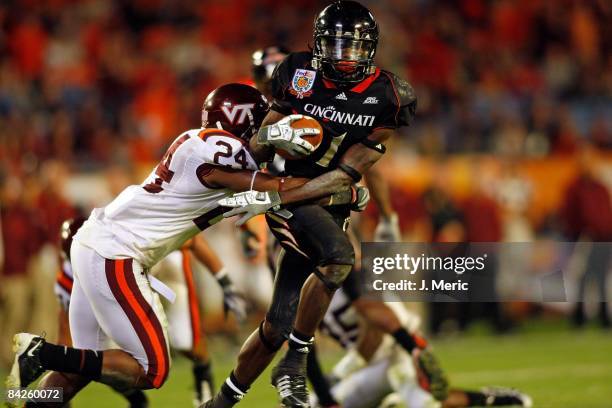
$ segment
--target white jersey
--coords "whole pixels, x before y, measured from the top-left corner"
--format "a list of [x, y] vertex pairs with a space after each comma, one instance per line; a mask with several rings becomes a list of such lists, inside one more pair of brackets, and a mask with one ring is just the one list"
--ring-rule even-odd
[[[352, 301], [341, 287], [334, 295], [326, 313], [321, 323], [321, 330], [334, 339], [345, 349], [350, 349], [355, 347], [360, 336], [360, 321], [357, 310], [352, 305]], [[407, 310], [403, 304], [395, 302], [385, 302], [391, 308], [399, 319], [403, 326], [412, 332], [417, 330], [420, 323], [420, 318], [415, 314]]]
[[200, 231], [222, 219], [222, 209], [216, 202], [234, 193], [228, 189], [207, 185], [203, 177], [215, 166], [255, 171], [258, 167], [247, 148], [247, 143], [225, 131], [217, 129], [193, 129], [182, 134], [172, 143], [162, 160], [142, 184], [129, 186], [104, 208], [96, 208], [74, 237], [76, 241], [95, 250], [99, 255], [109, 259], [133, 258], [146, 267], [151, 267]]

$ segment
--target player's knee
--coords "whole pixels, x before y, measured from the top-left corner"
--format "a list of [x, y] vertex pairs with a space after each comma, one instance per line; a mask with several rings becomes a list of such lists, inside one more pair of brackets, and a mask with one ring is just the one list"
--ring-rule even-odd
[[170, 365], [169, 357], [165, 356], [162, 358], [148, 369], [142, 389], [158, 389], [162, 387], [166, 381], [168, 377]]
[[335, 239], [334, 239], [332, 244], [328, 245], [325, 250], [319, 265], [323, 266], [328, 265], [348, 265], [350, 270], [350, 266], [354, 265], [355, 261], [355, 254], [353, 246], [345, 234]]
[[276, 352], [281, 347], [285, 340], [282, 333], [282, 330], [266, 319], [260, 324], [259, 329], [259, 336], [261, 341], [268, 350], [272, 352]]
[[345, 280], [352, 269], [352, 265], [338, 265], [334, 264], [317, 268], [315, 272], [316, 276], [320, 279], [329, 290], [334, 291], [338, 289], [342, 284]]

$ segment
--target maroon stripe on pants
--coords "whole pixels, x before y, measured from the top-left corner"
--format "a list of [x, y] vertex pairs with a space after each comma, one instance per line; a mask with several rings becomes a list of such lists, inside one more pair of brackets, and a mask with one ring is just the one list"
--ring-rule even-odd
[[[105, 259], [105, 271], [107, 280], [110, 288], [115, 298], [130, 321], [145, 351], [148, 363], [147, 376], [151, 383], [155, 375], [154, 368], [158, 367], [155, 354], [152, 343], [148, 336], [142, 323], [130, 305], [119, 285], [116, 274], [117, 273], [115, 260], [109, 259]], [[127, 264], [131, 265], [132, 259], [123, 261]], [[119, 273], [123, 273], [123, 271], [119, 271]]]
[[136, 299], [148, 317], [150, 322], [151, 323], [162, 347], [164, 351], [164, 357], [162, 361], [157, 361], [156, 373], [163, 372], [163, 377], [162, 384], [166, 380], [169, 373], [169, 365], [170, 363], [169, 350], [161, 323], [159, 320], [152, 307], [146, 300], [139, 289], [133, 272], [131, 258], [130, 261], [126, 266], [126, 280]]

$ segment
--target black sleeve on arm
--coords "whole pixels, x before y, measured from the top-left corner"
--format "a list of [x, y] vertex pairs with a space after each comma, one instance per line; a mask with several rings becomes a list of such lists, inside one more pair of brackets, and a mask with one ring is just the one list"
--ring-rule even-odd
[[314, 391], [319, 401], [319, 405], [324, 407], [327, 406], [339, 405], [337, 403], [331, 394], [329, 384], [324, 375], [318, 360], [315, 344], [313, 344], [307, 356], [307, 375], [312, 385]]
[[281, 63], [277, 65], [272, 75], [271, 82], [272, 97], [274, 98], [271, 109], [285, 115], [288, 115], [292, 113], [291, 105], [286, 101], [289, 86], [290, 86], [294, 69], [293, 64], [294, 54], [289, 54]]
[[385, 128], [397, 128], [410, 125], [415, 117], [417, 105], [417, 99], [413, 88], [408, 82], [391, 73], [384, 71], [390, 82], [387, 91], [387, 98], [392, 106], [378, 124], [378, 127]]

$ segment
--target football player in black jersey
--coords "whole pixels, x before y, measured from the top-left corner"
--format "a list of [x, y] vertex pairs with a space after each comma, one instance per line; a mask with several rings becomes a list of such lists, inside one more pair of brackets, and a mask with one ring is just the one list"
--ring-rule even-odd
[[[205, 407], [229, 407], [240, 401], [249, 387], [270, 362], [285, 339], [289, 338], [289, 351], [272, 372], [272, 383], [277, 389], [284, 406], [309, 407], [305, 378], [306, 359], [314, 333], [327, 309], [333, 295], [349, 273], [354, 263], [354, 251], [346, 233], [350, 212], [347, 207], [324, 208], [316, 205], [288, 205], [283, 214], [267, 211], [276, 209], [285, 202], [298, 202], [337, 191], [357, 182], [386, 151], [384, 144], [398, 128], [412, 123], [416, 109], [416, 97], [411, 86], [395, 75], [375, 66], [374, 61], [378, 39], [378, 25], [368, 9], [354, 1], [337, 1], [323, 10], [315, 19], [313, 49], [309, 52], [290, 53], [275, 70], [271, 83], [274, 102], [257, 136], [251, 140], [251, 149], [261, 160], [270, 160], [276, 148], [281, 148], [301, 158], [287, 161], [285, 169], [287, 175], [313, 178], [296, 193], [287, 192], [282, 200], [273, 192], [246, 192], [224, 201], [222, 205], [238, 207], [226, 215], [246, 214], [242, 220], [265, 211], [269, 226], [285, 250], [278, 264], [272, 303], [265, 320], [245, 343], [238, 358], [238, 365], [223, 385], [220, 392]], [[316, 149], [290, 130], [284, 131], [282, 124], [289, 123], [302, 115], [311, 116], [319, 120], [323, 128], [323, 140]]]

